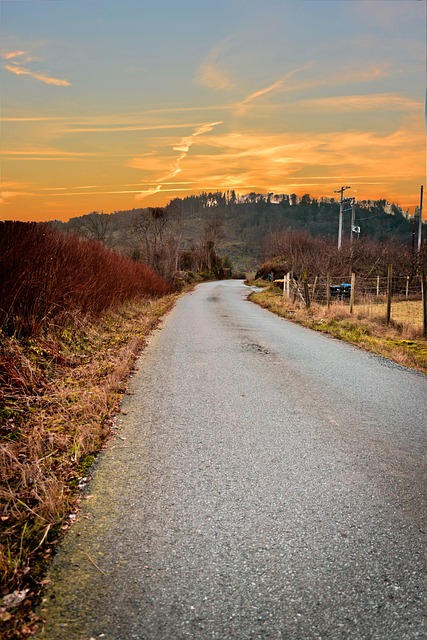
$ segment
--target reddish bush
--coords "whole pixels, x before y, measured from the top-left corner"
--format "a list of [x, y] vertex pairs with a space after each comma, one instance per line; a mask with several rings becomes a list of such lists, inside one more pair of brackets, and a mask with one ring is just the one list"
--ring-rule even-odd
[[170, 285], [149, 267], [126, 258], [95, 241], [90, 241], [60, 232], [47, 224], [15, 222], [0, 222], [0, 328], [9, 335], [30, 335], [37, 332], [48, 320], [60, 324], [77, 315], [97, 317], [103, 312], [125, 301], [138, 297], [156, 297], [170, 292]]
[[386, 276], [389, 263], [393, 265], [394, 275], [404, 276], [409, 275], [413, 277], [426, 262], [423, 252], [419, 256], [411, 250], [411, 246], [403, 244], [399, 241], [380, 242], [366, 239], [343, 243], [341, 250], [337, 248], [336, 241], [328, 237], [312, 236], [306, 231], [285, 231], [278, 230], [268, 233], [262, 240], [262, 251], [264, 262], [259, 268], [256, 277], [264, 277], [272, 271], [278, 277], [289, 271], [300, 276], [305, 272], [310, 276], [338, 273], [350, 275], [352, 271], [365, 277], [380, 276]]

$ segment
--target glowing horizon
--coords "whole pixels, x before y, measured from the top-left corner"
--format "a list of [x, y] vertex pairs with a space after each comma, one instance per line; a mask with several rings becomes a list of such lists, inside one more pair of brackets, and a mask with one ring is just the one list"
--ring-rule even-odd
[[165, 206], [172, 198], [198, 194], [205, 191], [267, 192], [330, 197], [344, 184], [352, 185], [349, 194], [360, 200], [386, 199], [413, 213], [419, 202], [420, 185], [426, 185], [425, 102], [426, 4], [412, 0], [349, 0], [344, 3], [322, 0], [245, 3], [220, 1], [216, 3], [162, 0], [146, 12], [137, 0], [126, 0], [120, 7], [110, 0], [1, 3], [2, 157], [1, 219], [28, 220], [66, 219], [94, 211], [110, 212], [147, 206]]

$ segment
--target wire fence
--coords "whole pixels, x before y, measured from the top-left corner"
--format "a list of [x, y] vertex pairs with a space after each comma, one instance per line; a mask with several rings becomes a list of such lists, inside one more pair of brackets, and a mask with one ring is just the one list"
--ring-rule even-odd
[[335, 275], [321, 275], [305, 279], [294, 280], [290, 274], [286, 274], [282, 281], [284, 295], [296, 302], [309, 306], [313, 303], [330, 306], [335, 305], [349, 306], [349, 312], [360, 317], [365, 316], [384, 320], [388, 324], [392, 322], [413, 326], [416, 331], [427, 338], [427, 305], [426, 301], [427, 293], [426, 276], [423, 274], [411, 276], [394, 276], [390, 265], [388, 276], [365, 277], [352, 274], [351, 278]]
[[[309, 280], [309, 286], [312, 300], [317, 302], [324, 303], [328, 303], [328, 286], [330, 300], [340, 300], [345, 302], [349, 302], [351, 294], [351, 278], [331, 276], [319, 276]], [[388, 291], [388, 277], [364, 277], [356, 276], [354, 286], [354, 304], [363, 304], [368, 302], [371, 304], [382, 304], [387, 297]], [[400, 277], [392, 278], [392, 296], [393, 300], [417, 300], [421, 301], [422, 297], [421, 281], [419, 277], [413, 277], [406, 276]]]

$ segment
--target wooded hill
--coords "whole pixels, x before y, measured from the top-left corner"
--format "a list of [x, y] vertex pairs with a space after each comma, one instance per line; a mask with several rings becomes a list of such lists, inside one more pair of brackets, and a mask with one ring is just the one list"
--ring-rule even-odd
[[[54, 223], [65, 230], [72, 230], [91, 239], [96, 239], [137, 259], [144, 260], [164, 275], [174, 270], [185, 269], [208, 269], [211, 255], [228, 256], [235, 271], [254, 271], [262, 258], [262, 241], [267, 234], [276, 230], [290, 231], [305, 230], [313, 236], [336, 238], [338, 233], [339, 200], [332, 198], [312, 198], [308, 193], [299, 198], [296, 194], [263, 194], [251, 193], [240, 197], [233, 191], [209, 193], [174, 199], [165, 207], [117, 211], [110, 214], [95, 212], [70, 220], [66, 223]], [[369, 238], [379, 242], [396, 241], [409, 246], [416, 242], [416, 228], [415, 219], [395, 204], [389, 204], [384, 200], [357, 202], [355, 210], [355, 226], [360, 227], [358, 238]], [[350, 203], [345, 203], [343, 219], [343, 241], [349, 238], [351, 221]]]

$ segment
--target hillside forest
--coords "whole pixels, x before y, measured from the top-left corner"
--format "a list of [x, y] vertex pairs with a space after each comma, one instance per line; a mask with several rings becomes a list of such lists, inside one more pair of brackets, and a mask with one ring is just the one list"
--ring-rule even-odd
[[[282, 268], [297, 271], [303, 268], [325, 272], [331, 269], [347, 272], [349, 268], [383, 272], [390, 260], [408, 273], [418, 269], [420, 257], [417, 252], [418, 215], [411, 216], [395, 204], [389, 204], [384, 200], [356, 202], [354, 228], [358, 231], [351, 235], [351, 204], [345, 203], [343, 209], [343, 244], [341, 252], [336, 251], [340, 200], [332, 198], [313, 198], [308, 194], [301, 196], [250, 193], [239, 197], [232, 191], [207, 193], [172, 200], [164, 207], [148, 207], [110, 213], [92, 212], [84, 216], [72, 218], [66, 223], [56, 222], [51, 224], [64, 231], [75, 233], [91, 240], [96, 240], [134, 260], [143, 262], [168, 279], [181, 272], [216, 278], [256, 271], [261, 263], [278, 257], [286, 258]], [[299, 253], [297, 264], [289, 264], [290, 254]], [[290, 244], [295, 247], [290, 253]]]

